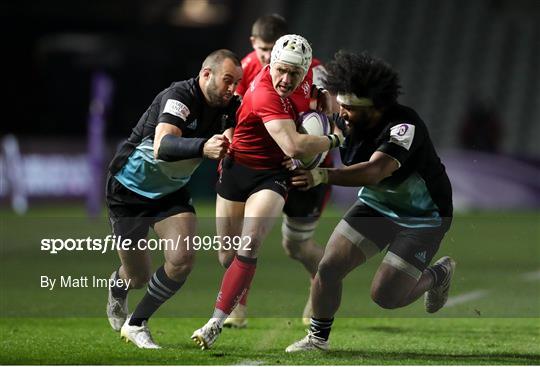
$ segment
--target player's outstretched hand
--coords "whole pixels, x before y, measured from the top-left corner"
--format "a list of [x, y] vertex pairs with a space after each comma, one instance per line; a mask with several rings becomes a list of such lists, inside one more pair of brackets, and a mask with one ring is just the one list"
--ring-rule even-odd
[[327, 183], [328, 179], [328, 173], [326, 169], [317, 168], [310, 170], [300, 170], [296, 171], [294, 176], [291, 179], [291, 185], [297, 188], [302, 191], [308, 190], [322, 183]]
[[204, 144], [203, 151], [203, 156], [207, 158], [214, 159], [218, 160], [223, 158], [227, 152], [229, 148], [230, 142], [226, 136], [217, 134], [213, 136]]

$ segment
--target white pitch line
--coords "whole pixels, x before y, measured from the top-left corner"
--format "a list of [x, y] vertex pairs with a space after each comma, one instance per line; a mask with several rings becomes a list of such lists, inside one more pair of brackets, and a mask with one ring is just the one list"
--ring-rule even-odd
[[259, 366], [264, 364], [264, 362], [259, 360], [242, 360], [236, 365], [239, 366], [248, 366], [250, 365], [255, 366]]
[[535, 271], [522, 274], [520, 278], [525, 281], [533, 281], [540, 280], [540, 270]]
[[451, 297], [450, 296], [445, 306], [446, 307], [451, 307], [471, 301], [485, 297], [489, 292], [488, 290], [476, 290], [459, 295]]

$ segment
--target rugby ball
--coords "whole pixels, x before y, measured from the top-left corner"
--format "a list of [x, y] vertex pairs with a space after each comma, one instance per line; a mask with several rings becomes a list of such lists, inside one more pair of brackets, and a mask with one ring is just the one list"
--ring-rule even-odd
[[[298, 130], [300, 133], [319, 136], [329, 135], [331, 127], [328, 118], [325, 114], [314, 111], [309, 111], [301, 114], [299, 117], [298, 126]], [[298, 168], [310, 170], [318, 166], [323, 162], [328, 152], [320, 153], [312, 157], [300, 159], [293, 159], [294, 165]]]

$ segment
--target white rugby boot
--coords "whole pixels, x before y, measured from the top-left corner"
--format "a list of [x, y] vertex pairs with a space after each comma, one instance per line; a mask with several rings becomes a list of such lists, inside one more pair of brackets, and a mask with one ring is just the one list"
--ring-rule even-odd
[[[112, 294], [110, 287], [108, 290], [108, 300], [106, 308], [106, 311], [109, 323], [113, 330], [120, 331], [127, 318], [128, 312], [128, 302], [127, 298], [115, 298]], [[115, 271], [111, 274], [110, 279], [116, 279], [117, 271]]]
[[219, 324], [219, 319], [212, 318], [202, 327], [194, 332], [191, 338], [202, 350], [209, 349], [215, 342], [219, 336], [222, 330]]
[[246, 328], [248, 323], [247, 314], [247, 306], [239, 303], [233, 310], [229, 316], [224, 322], [223, 326], [229, 328]]
[[129, 317], [125, 322], [121, 329], [120, 333], [122, 338], [126, 340], [126, 342], [131, 342], [139, 348], [144, 349], [160, 349], [161, 347], [157, 344], [154, 341], [147, 325], [147, 321], [143, 321], [142, 326], [129, 325]]
[[445, 305], [447, 301], [452, 278], [455, 270], [456, 264], [452, 258], [445, 256], [438, 260], [434, 265], [438, 265], [442, 266], [445, 270], [445, 275], [444, 279], [440, 283], [440, 285], [434, 287], [426, 292], [424, 302], [426, 311], [429, 313], [433, 313], [438, 311], [440, 309]]
[[329, 351], [329, 343], [328, 341], [316, 336], [311, 330], [307, 330], [308, 334], [302, 339], [288, 346], [285, 350], [288, 353], [302, 352], [313, 351]]

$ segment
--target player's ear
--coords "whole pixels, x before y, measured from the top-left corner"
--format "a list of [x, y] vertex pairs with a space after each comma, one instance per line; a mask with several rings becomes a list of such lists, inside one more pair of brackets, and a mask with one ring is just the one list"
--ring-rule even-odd
[[255, 49], [255, 47], [256, 37], [252, 36], [250, 36], [250, 39], [252, 47]]
[[201, 69], [200, 73], [200, 77], [206, 80], [208, 80], [209, 79], [212, 72], [212, 70], [208, 67], [204, 67], [206, 68]]

